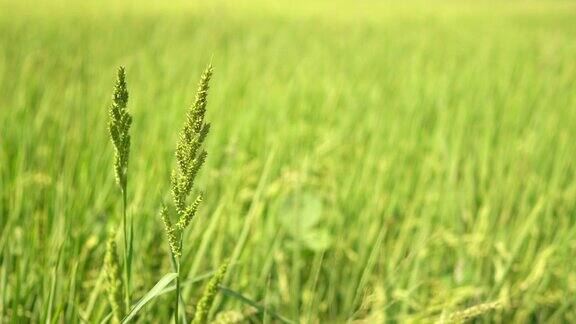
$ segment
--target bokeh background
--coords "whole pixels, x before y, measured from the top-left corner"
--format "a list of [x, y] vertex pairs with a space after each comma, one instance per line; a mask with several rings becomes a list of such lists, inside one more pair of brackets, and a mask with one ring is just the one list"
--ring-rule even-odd
[[[0, 322], [99, 322], [110, 312], [104, 290], [102, 263], [107, 232], [120, 224], [120, 206], [112, 168], [113, 149], [107, 134], [108, 108], [118, 65], [126, 66], [130, 96], [129, 108], [134, 117], [130, 166], [129, 211], [135, 220], [135, 295], [141, 296], [170, 269], [167, 246], [158, 212], [162, 201], [168, 200], [176, 139], [203, 69], [211, 62], [215, 71], [209, 96], [208, 118], [213, 127], [208, 139], [208, 159], [199, 183], [207, 198], [185, 239], [184, 277], [196, 278], [232, 257], [233, 265], [224, 284], [294, 322], [309, 323], [437, 321], [484, 303], [498, 304], [477, 317], [477, 322], [576, 322], [576, 263], [576, 3], [569, 1], [302, 1], [0, 1], [0, 9]], [[212, 313], [246, 314], [244, 321], [273, 323], [277, 320], [229, 296], [219, 296]], [[167, 322], [173, 309], [169, 297], [160, 297], [143, 310], [140, 322]], [[201, 286], [200, 282], [184, 287], [191, 314]]]

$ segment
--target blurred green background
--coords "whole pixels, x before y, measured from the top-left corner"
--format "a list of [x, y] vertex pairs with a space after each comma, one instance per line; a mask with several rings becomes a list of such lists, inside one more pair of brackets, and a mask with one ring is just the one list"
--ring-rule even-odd
[[[215, 71], [209, 96], [208, 119], [213, 125], [208, 140], [208, 159], [199, 184], [207, 198], [185, 241], [183, 270], [189, 279], [216, 268], [227, 257], [235, 261], [224, 284], [296, 322], [309, 323], [436, 321], [485, 302], [499, 302], [498, 307], [477, 316], [477, 322], [576, 322], [576, 163], [576, 3], [569, 1], [240, 1], [22, 1], [0, 1], [0, 322], [98, 322], [110, 311], [104, 291], [102, 263], [107, 230], [120, 226], [119, 194], [112, 171], [113, 150], [107, 134], [107, 116], [117, 65], [126, 66], [133, 124], [128, 208], [135, 221], [135, 296], [140, 297], [170, 270], [167, 245], [158, 213], [162, 201], [169, 199], [169, 178], [178, 131], [183, 125], [186, 108], [192, 103], [201, 71], [212, 61]], [[220, 296], [212, 313], [241, 312], [252, 315], [244, 321], [276, 322], [230, 296]], [[143, 310], [140, 322], [167, 322], [173, 309], [169, 297], [160, 297]], [[184, 295], [191, 314], [200, 284], [186, 286]]]

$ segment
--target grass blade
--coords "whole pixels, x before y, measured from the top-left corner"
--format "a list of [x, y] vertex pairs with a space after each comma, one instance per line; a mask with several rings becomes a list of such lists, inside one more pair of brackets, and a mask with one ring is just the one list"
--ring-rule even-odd
[[168, 285], [177, 277], [177, 273], [168, 273], [158, 281], [156, 285], [137, 302], [124, 319], [121, 323], [128, 323], [146, 304], [161, 294], [164, 288]]
[[268, 314], [273, 317], [282, 322], [291, 324], [295, 323], [295, 322], [263, 306], [242, 294], [224, 286], [219, 287], [223, 294], [237, 299], [243, 303], [253, 307], [259, 311], [263, 313]]

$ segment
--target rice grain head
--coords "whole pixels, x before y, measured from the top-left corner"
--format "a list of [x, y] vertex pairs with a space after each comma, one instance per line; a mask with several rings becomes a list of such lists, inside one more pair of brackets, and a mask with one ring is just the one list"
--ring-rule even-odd
[[243, 311], [233, 310], [221, 312], [216, 315], [214, 319], [211, 323], [214, 324], [227, 324], [246, 323], [249, 319], [251, 317], [258, 313], [257, 309], [251, 307]]
[[214, 276], [210, 280], [206, 286], [198, 303], [196, 309], [192, 324], [204, 324], [208, 322], [207, 318], [215, 297], [219, 289], [220, 284], [224, 278], [228, 267], [228, 261], [225, 261], [220, 267]]
[[210, 124], [204, 122], [207, 100], [207, 94], [212, 73], [212, 68], [210, 65], [202, 75], [199, 85], [194, 103], [188, 111], [186, 115], [185, 125], [179, 135], [176, 151], [177, 164], [172, 174], [172, 193], [175, 206], [179, 216], [178, 224], [182, 225], [181, 229], [185, 228], [193, 217], [202, 198], [200, 195], [191, 206], [187, 206], [187, 200], [193, 187], [196, 176], [206, 160], [207, 153], [202, 147], [210, 128]]
[[206, 68], [202, 75], [193, 105], [187, 110], [185, 123], [179, 135], [175, 154], [177, 162], [172, 172], [171, 181], [171, 191], [174, 205], [178, 218], [177, 222], [174, 226], [170, 219], [169, 210], [164, 206], [161, 211], [161, 217], [164, 224], [166, 234], [172, 254], [176, 257], [180, 257], [182, 253], [180, 243], [178, 239], [181, 235], [183, 230], [190, 224], [197, 212], [200, 204], [203, 200], [203, 196], [200, 192], [192, 203], [188, 205], [188, 199], [193, 188], [196, 177], [203, 165], [207, 157], [207, 153], [203, 146], [210, 129], [210, 124], [204, 121], [206, 109], [209, 84], [213, 70], [211, 65]]
[[501, 302], [496, 301], [494, 302], [489, 302], [476, 305], [460, 311], [455, 312], [449, 315], [445, 320], [440, 322], [453, 323], [461, 323], [489, 312], [501, 307]]
[[162, 221], [163, 222], [165, 231], [168, 241], [172, 254], [176, 257], [181, 257], [181, 251], [176, 234], [177, 230], [173, 225], [168, 214], [168, 210], [166, 206], [163, 206], [160, 213]]
[[110, 305], [112, 310], [112, 323], [120, 323], [125, 314], [125, 309], [123, 299], [123, 285], [121, 272], [115, 239], [115, 234], [113, 231], [109, 236], [106, 247], [106, 252], [104, 262], [106, 277], [106, 288]]
[[199, 194], [195, 200], [191, 205], [187, 207], [181, 217], [180, 217], [176, 226], [181, 230], [185, 229], [188, 226], [195, 215], [197, 211], [199, 206], [203, 199], [203, 195]]
[[109, 110], [109, 132], [114, 148], [115, 153], [114, 170], [117, 183], [124, 191], [127, 183], [127, 172], [131, 139], [129, 132], [132, 121], [132, 117], [127, 110], [128, 94], [125, 71], [124, 67], [119, 67], [117, 73], [117, 79], [112, 98], [112, 103]]

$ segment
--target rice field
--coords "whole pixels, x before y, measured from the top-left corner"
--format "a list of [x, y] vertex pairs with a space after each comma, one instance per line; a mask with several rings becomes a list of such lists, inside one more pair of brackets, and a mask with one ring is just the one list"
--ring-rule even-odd
[[[576, 323], [576, 2], [555, 0], [467, 1], [303, 1], [138, 1], [0, 0], [0, 323], [102, 323], [118, 321], [148, 323], [192, 322], [211, 287], [215, 294], [201, 322], [232, 323], [445, 323], [468, 321], [479, 323]], [[208, 155], [194, 184], [193, 193], [203, 192], [202, 204], [181, 237], [178, 276], [161, 212], [163, 204], [172, 204], [171, 175], [178, 164], [176, 153], [189, 108], [194, 104], [200, 76], [210, 63], [213, 67], [204, 119], [212, 124], [203, 146]], [[152, 297], [130, 318], [114, 319], [110, 296], [111, 274], [126, 275], [122, 195], [115, 177], [115, 150], [109, 135], [109, 113], [119, 65], [125, 67], [131, 140], [125, 208], [132, 234], [129, 283], [130, 298], [126, 302], [126, 314], [147, 296]], [[117, 255], [106, 252], [109, 245], [117, 245]], [[148, 294], [158, 282], [162, 287]]]

